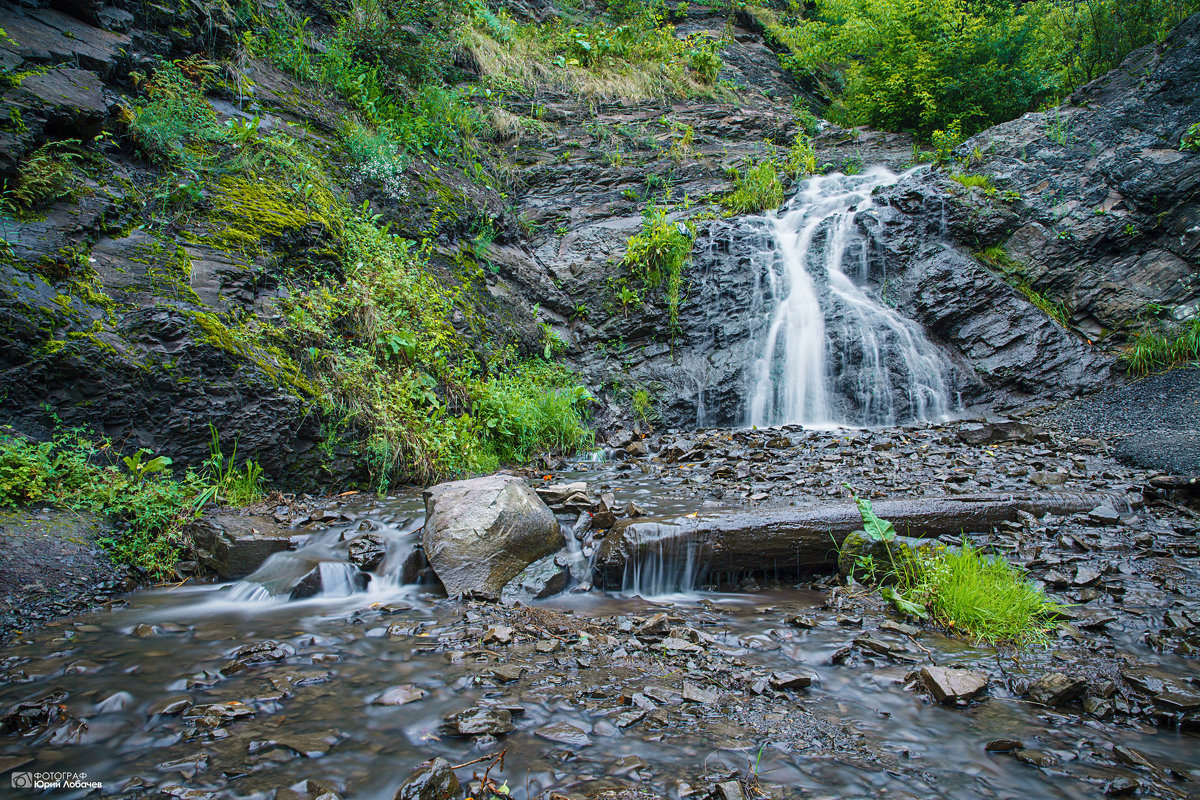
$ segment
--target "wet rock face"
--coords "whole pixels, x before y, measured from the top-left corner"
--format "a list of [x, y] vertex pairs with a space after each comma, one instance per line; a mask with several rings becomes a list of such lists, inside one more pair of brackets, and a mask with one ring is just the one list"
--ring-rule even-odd
[[[883, 218], [880, 237], [899, 265], [907, 261], [910, 273], [897, 275], [900, 286], [913, 301], [917, 318], [958, 348], [1003, 383], [1024, 380], [1023, 392], [1051, 388], [1056, 375], [1069, 387], [1087, 389], [1104, 377], [1102, 360], [1088, 355], [1085, 339], [1096, 340], [1162, 308], [1177, 319], [1193, 317], [1200, 306], [1200, 273], [1195, 269], [1200, 248], [1200, 214], [1193, 198], [1200, 184], [1200, 155], [1179, 150], [1181, 134], [1200, 116], [1200, 99], [1189, 89], [1200, 81], [1200, 15], [1183, 22], [1162, 45], [1133, 52], [1120, 68], [1077, 91], [1061, 109], [1029, 114], [979, 133], [960, 146], [955, 156], [971, 160], [966, 172], [988, 176], [996, 191], [990, 195], [952, 183], [942, 174], [910, 176], [879, 198], [897, 213]], [[1066, 310], [1078, 335], [1074, 346], [1018, 294], [995, 280], [1005, 268]], [[966, 254], [1000, 244], [1012, 263], [988, 265]], [[944, 232], [961, 251], [941, 254], [933, 245]]]
[[552, 512], [525, 482], [513, 476], [495, 475], [435, 485], [425, 492], [427, 518], [422, 538], [425, 553], [450, 596], [470, 594], [497, 599], [505, 585], [532, 563], [561, 549], [566, 544], [559, 524]]

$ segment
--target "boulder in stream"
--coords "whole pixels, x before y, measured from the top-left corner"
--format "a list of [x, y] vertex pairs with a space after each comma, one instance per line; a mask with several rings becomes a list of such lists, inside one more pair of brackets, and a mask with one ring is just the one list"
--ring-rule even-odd
[[291, 535], [270, 518], [224, 514], [197, 520], [186, 527], [184, 533], [190, 538], [198, 552], [201, 563], [214, 570], [224, 579], [237, 579], [245, 577], [256, 571], [272, 554], [291, 549]]
[[422, 537], [424, 550], [434, 570], [450, 596], [469, 595], [497, 599], [506, 585], [532, 563], [561, 549], [566, 542], [554, 514], [523, 480], [510, 475], [494, 475], [435, 485], [425, 492], [427, 518]]
[[463, 790], [449, 762], [439, 757], [421, 764], [394, 795], [394, 800], [456, 800], [462, 796]]

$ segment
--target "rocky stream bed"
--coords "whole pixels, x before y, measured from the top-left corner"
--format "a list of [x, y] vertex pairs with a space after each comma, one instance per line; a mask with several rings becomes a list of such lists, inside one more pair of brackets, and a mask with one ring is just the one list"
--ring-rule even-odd
[[[1127, 467], [1109, 457], [1105, 443], [1024, 421], [979, 420], [884, 430], [719, 430], [610, 438], [607, 461], [553, 464], [524, 476], [556, 513], [573, 545], [558, 554], [557, 586], [522, 575], [505, 591], [506, 603], [446, 598], [421, 577], [412, 556], [426, 514], [419, 494], [276, 503], [256, 515], [215, 519], [212, 525], [257, 542], [282, 540], [289, 556], [326, 552], [305, 599], [269, 596], [256, 581], [181, 585], [128, 595], [108, 608], [14, 638], [0, 663], [0, 770], [85, 771], [108, 795], [159, 797], [444, 797], [447, 767], [470, 790], [485, 776], [517, 797], [582, 797], [617, 790], [676, 798], [837, 797], [1195, 797], [1200, 691], [1194, 660], [1200, 644], [1200, 518], [1188, 504], [1195, 487], [1180, 477]], [[844, 482], [884, 503], [926, 497], [1104, 497], [1106, 502], [1063, 516], [1016, 510], [987, 530], [963, 531], [1025, 567], [1067, 609], [1046, 644], [1019, 650], [987, 647], [907, 623], [864, 588], [837, 575], [832, 539], [826, 564], [805, 570], [693, 570], [692, 586], [670, 585], [663, 568], [589, 590], [587, 567], [608, 537], [665, 521], [795, 513], [845, 498]], [[434, 756], [448, 761], [408, 784], [410, 771]], [[360, 581], [358, 562], [375, 573]]]

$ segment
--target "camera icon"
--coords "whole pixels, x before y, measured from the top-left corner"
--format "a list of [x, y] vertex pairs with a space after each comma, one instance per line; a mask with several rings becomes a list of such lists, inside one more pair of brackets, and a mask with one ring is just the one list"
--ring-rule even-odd
[[34, 788], [34, 774], [30, 772], [14, 772], [11, 777], [12, 788], [23, 789], [29, 789]]

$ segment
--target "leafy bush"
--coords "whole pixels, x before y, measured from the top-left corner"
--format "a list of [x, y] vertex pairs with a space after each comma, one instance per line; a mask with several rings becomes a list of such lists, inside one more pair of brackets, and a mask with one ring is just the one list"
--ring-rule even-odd
[[197, 170], [207, 155], [207, 146], [225, 141], [229, 135], [226, 129], [216, 124], [216, 113], [205, 98], [203, 90], [215, 67], [207, 62], [194, 58], [178, 62], [160, 62], [148, 80], [142, 75], [140, 79], [141, 97], [128, 112], [128, 127], [135, 143], [150, 159], [166, 166]]
[[0, 506], [46, 503], [108, 515], [120, 521], [125, 529], [101, 542], [116, 560], [134, 566], [159, 579], [171, 575], [182, 544], [181, 527], [197, 515], [195, 499], [203, 483], [191, 472], [183, 480], [174, 480], [161, 469], [150, 468], [149, 464], [166, 467], [158, 458], [142, 464], [141, 453], [124, 461], [128, 467], [131, 461], [134, 467], [124, 472], [116, 465], [103, 466], [96, 461], [111, 452], [111, 441], [93, 442], [78, 431], [60, 433], [52, 440], [38, 443], [14, 436], [0, 436]]
[[593, 435], [584, 423], [584, 412], [592, 399], [571, 373], [548, 362], [529, 362], [519, 366], [509, 374], [484, 381], [473, 391], [472, 411], [480, 426], [483, 444], [501, 461], [525, 461], [537, 453], [550, 449], [570, 451], [592, 444]]
[[377, 68], [394, 94], [402, 94], [410, 86], [444, 79], [451, 76], [453, 69], [453, 53], [458, 28], [468, 9], [468, 4], [462, 0], [353, 0], [350, 10], [339, 23], [335, 47], [341, 48], [357, 62]]
[[[721, 200], [722, 205], [735, 214], [746, 214], [776, 208], [783, 202], [783, 187], [775, 162], [767, 160], [750, 167], [744, 175], [735, 169], [730, 172], [735, 184], [735, 189]], [[803, 167], [815, 166], [815, 153], [811, 155], [811, 145], [808, 153], [798, 154], [798, 158], [803, 159]]]
[[689, 62], [691, 67], [703, 83], [710, 85], [714, 83], [723, 66], [723, 62], [719, 54], [719, 43], [712, 41], [707, 42], [699, 42], [692, 47], [689, 53]]
[[964, 0], [818, 0], [816, 18], [802, 21], [779, 34], [793, 51], [787, 65], [807, 75], [832, 71], [843, 90], [831, 109], [831, 118], [847, 124], [867, 124], [880, 129], [914, 131], [927, 138], [935, 128], [945, 130], [955, 120], [960, 120], [967, 134], [1018, 115], [1050, 96], [1057, 87], [1050, 72], [1030, 56], [1036, 20], [1006, 4], [977, 4]]
[[1180, 149], [1184, 151], [1200, 152], [1200, 121], [1189, 127], [1185, 132], [1181, 138], [1180, 145]]
[[799, 131], [796, 135], [789, 153], [786, 167], [789, 174], [796, 177], [802, 177], [814, 174], [817, 169], [815, 152], [812, 145], [810, 135], [803, 131]]
[[[630, 238], [622, 264], [630, 269], [633, 277], [649, 288], [663, 288], [667, 300], [672, 330], [678, 326], [678, 309], [683, 283], [683, 272], [690, 263], [695, 234], [693, 223], [675, 222], [667, 218], [667, 208], [659, 206], [650, 206], [645, 210], [641, 231]], [[624, 298], [621, 303], [627, 308], [628, 304]], [[635, 306], [641, 301], [638, 297]]]
[[1064, 93], [1117, 67], [1132, 50], [1163, 38], [1177, 24], [1200, 9], [1200, 2], [1193, 0], [1040, 0], [1030, 4], [1031, 17], [1040, 21], [1031, 52], [1043, 60], [1048, 68], [1057, 72], [1061, 92]]
[[34, 210], [70, 195], [81, 185], [74, 166], [81, 156], [71, 150], [80, 144], [79, 140], [72, 139], [46, 144], [36, 150], [20, 164], [20, 168], [12, 187], [7, 193], [19, 208]]

